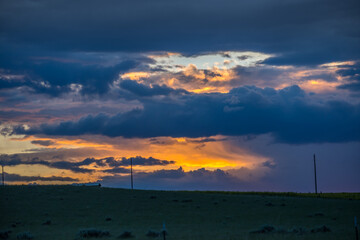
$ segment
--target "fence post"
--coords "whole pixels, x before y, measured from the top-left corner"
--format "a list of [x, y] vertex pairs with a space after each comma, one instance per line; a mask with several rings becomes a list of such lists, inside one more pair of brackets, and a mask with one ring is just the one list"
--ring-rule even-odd
[[166, 235], [167, 233], [165, 225], [165, 222], [163, 222], [163, 227], [162, 232], [163, 236], [163, 240], [166, 240]]
[[315, 185], [315, 194], [317, 194], [317, 181], [316, 166], [316, 161], [315, 154], [313, 155], [314, 161], [314, 171]]
[[355, 215], [354, 220], [355, 228], [355, 232], [356, 240], [359, 240], [358, 232], [358, 228], [357, 219]]
[[4, 165], [2, 165], [2, 185], [5, 186], [4, 173]]
[[132, 165], [133, 165], [132, 161], [132, 157], [130, 158], [131, 162], [131, 188], [133, 191], [133, 172]]

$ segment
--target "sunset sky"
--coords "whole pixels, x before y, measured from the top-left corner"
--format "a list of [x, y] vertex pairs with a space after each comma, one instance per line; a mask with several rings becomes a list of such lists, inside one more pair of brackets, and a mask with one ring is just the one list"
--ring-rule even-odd
[[178, 1], [160, 0], [104, 1], [0, 0], [0, 163], [5, 167], [5, 184], [64, 184], [94, 182], [99, 181], [104, 186], [130, 188], [130, 159], [134, 165], [134, 187], [142, 189], [190, 190], [285, 191], [314, 192], [313, 154], [317, 154], [318, 190], [325, 192], [360, 191], [360, 2], [356, 0], [292, 0], [286, 1], [264, 0], [237, 0]]

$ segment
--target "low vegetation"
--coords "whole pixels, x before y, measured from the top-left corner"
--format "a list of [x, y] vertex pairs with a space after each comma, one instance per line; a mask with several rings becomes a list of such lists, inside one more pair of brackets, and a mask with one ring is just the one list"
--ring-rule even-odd
[[133, 238], [134, 237], [132, 233], [129, 231], [125, 231], [121, 234], [120, 234], [119, 238], [125, 239], [128, 238]]
[[24, 232], [17, 234], [17, 239], [20, 240], [29, 240], [34, 239], [34, 236], [29, 232]]
[[93, 228], [89, 228], [91, 229], [83, 229], [79, 231], [79, 234], [80, 238], [91, 238], [95, 237], [96, 238], [100, 238], [106, 236], [110, 236], [110, 233], [107, 231], [105, 231]]
[[13, 240], [18, 239], [51, 240], [76, 239], [162, 239], [163, 231], [166, 227], [166, 240], [194, 239], [199, 240], [235, 240], [239, 239], [256, 240], [273, 240], [277, 239], [296, 240], [325, 239], [323, 240], [351, 239], [355, 237], [353, 220], [355, 215], [360, 217], [360, 200], [358, 193], [324, 194], [317, 195], [293, 193], [257, 193], [169, 191], [155, 191], [133, 190], [78, 186], [6, 186], [0, 188], [0, 224], [1, 228], [0, 239], [6, 239]]
[[157, 237], [161, 234], [160, 233], [156, 231], [150, 230], [149, 230], [146, 235], [148, 237], [156, 238]]

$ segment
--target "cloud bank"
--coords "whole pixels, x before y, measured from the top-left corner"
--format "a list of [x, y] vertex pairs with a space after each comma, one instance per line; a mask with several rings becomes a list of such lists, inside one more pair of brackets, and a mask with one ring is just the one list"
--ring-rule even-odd
[[109, 157], [100, 159], [91, 158], [87, 158], [81, 161], [76, 162], [66, 161], [51, 161], [41, 160], [37, 157], [30, 159], [24, 159], [24, 155], [20, 156], [15, 154], [13, 155], [0, 155], [0, 165], [5, 166], [16, 166], [21, 164], [32, 165], [38, 164], [39, 165], [43, 165], [52, 168], [69, 170], [75, 173], [92, 173], [96, 171], [95, 169], [83, 168], [84, 167], [92, 165], [92, 164], [98, 167], [105, 167], [112, 168], [104, 170], [104, 172], [111, 173], [130, 173], [129, 169], [122, 167], [126, 167], [130, 166], [132, 160], [133, 166], [163, 166], [170, 165], [175, 163], [175, 161], [161, 160], [150, 157], [148, 158], [144, 158], [140, 156], [129, 158], [122, 157], [119, 161], [113, 157]]
[[360, 141], [360, 126], [356, 123], [360, 122], [360, 105], [348, 103], [344, 101], [338, 101], [310, 102], [310, 97], [299, 87], [295, 85], [278, 90], [270, 88], [260, 88], [253, 86], [247, 86], [233, 89], [227, 94], [186, 95], [176, 100], [169, 99], [158, 101], [145, 101], [143, 109], [138, 109], [122, 114], [111, 116], [103, 114], [91, 115], [82, 118], [78, 121], [68, 121], [57, 124], [43, 124], [26, 129], [22, 126], [18, 126], [13, 129], [14, 134], [36, 134], [73, 136], [87, 134], [97, 134], [114, 137], [119, 136], [130, 138], [134, 137], [147, 138], [162, 136], [181, 137], [204, 137], [218, 135], [255, 135], [269, 133], [273, 135], [276, 141], [290, 143], [310, 143]]

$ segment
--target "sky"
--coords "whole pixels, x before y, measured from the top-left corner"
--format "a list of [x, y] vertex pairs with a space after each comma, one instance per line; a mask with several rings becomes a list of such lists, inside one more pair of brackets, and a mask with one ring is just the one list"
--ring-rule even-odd
[[0, 0], [0, 164], [4, 166], [5, 184], [63, 184], [99, 182], [104, 186], [130, 188], [130, 163], [133, 163], [134, 187], [140, 189], [184, 190], [259, 191], [279, 191], [314, 192], [313, 154], [316, 154], [318, 190], [324, 192], [360, 192], [360, 44], [360, 2], [356, 0], [291, 0], [287, 1], [271, 0], [210, 0], [189, 1], [147, 0], [117, 1], [80, 0], [70, 2], [47, 0]]

